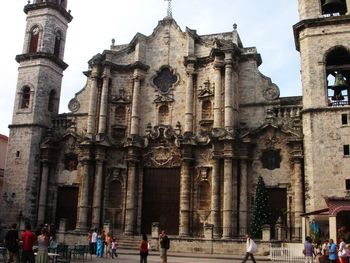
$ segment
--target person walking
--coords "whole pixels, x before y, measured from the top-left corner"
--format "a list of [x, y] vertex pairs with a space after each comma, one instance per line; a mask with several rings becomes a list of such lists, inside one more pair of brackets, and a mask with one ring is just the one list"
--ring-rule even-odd
[[5, 240], [5, 246], [7, 250], [8, 256], [8, 260], [7, 262], [19, 263], [19, 234], [17, 228], [17, 224], [15, 223], [11, 225], [11, 229], [6, 233]]
[[142, 236], [142, 240], [141, 240], [139, 249], [140, 251], [140, 263], [147, 263], [147, 259], [149, 250], [149, 245], [147, 237], [144, 233]]
[[244, 258], [242, 262], [243, 263], [244, 263], [248, 260], [249, 256], [250, 258], [253, 262], [254, 263], [256, 263], [255, 259], [253, 254], [257, 251], [257, 247], [253, 239], [252, 240], [248, 234], [245, 235], [246, 241], [246, 253]]
[[332, 263], [336, 263], [337, 259], [337, 247], [332, 238], [331, 240], [330, 238], [329, 243], [329, 262]]
[[48, 254], [48, 248], [50, 240], [48, 229], [45, 227], [41, 229], [41, 234], [37, 237], [38, 249], [35, 261], [35, 263], [48, 263], [49, 259]]
[[304, 246], [303, 253], [305, 257], [305, 263], [313, 263], [313, 257], [315, 254], [314, 248], [312, 244], [312, 239], [308, 236], [307, 235], [305, 242], [304, 241]]
[[118, 257], [117, 250], [118, 244], [115, 237], [114, 239], [113, 237], [111, 245], [112, 251], [112, 259], [115, 257], [113, 256]]
[[160, 257], [161, 257], [163, 261], [161, 262], [166, 263], [167, 263], [167, 251], [170, 247], [170, 241], [167, 235], [166, 234], [165, 230], [162, 230], [160, 236], [159, 235], [160, 252]]
[[27, 225], [26, 223], [24, 232], [22, 234], [22, 263], [27, 263], [25, 262], [34, 263], [35, 261], [34, 253], [33, 249], [33, 246], [36, 241], [36, 236], [31, 231], [31, 227], [28, 223]]

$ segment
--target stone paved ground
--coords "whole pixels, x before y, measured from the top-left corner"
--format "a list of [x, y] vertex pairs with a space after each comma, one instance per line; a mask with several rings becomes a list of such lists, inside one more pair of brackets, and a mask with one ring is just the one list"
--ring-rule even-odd
[[[242, 262], [242, 255], [223, 255], [215, 254], [217, 255], [209, 254], [200, 254], [178, 253], [169, 253], [168, 263], [195, 263], [199, 262], [204, 263], [238, 263]], [[72, 263], [139, 263], [139, 258], [138, 251], [134, 250], [119, 250], [119, 257], [114, 259], [104, 258], [96, 258], [96, 256], [89, 257], [83, 261], [82, 259], [76, 259], [72, 258]], [[157, 252], [151, 252], [148, 258], [148, 263], [160, 263], [162, 262]], [[260, 263], [265, 263], [270, 262], [269, 257], [260, 257], [256, 257], [256, 261]], [[3, 263], [4, 261], [0, 255], [0, 262]], [[275, 261], [274, 263], [283, 263]], [[246, 262], [251, 262], [250, 260]]]
[[[242, 262], [243, 256], [237, 255], [211, 255], [180, 253], [170, 253], [168, 259], [168, 263], [195, 263], [199, 262], [204, 263], [235, 263]], [[119, 252], [119, 256], [117, 259], [97, 258], [94, 255], [91, 260], [90, 257], [83, 262], [87, 263], [117, 263], [121, 262], [126, 263], [135, 263], [139, 262], [139, 256], [137, 250], [123, 250]], [[148, 263], [158, 263], [162, 262], [158, 254], [152, 251], [148, 258]], [[257, 257], [256, 261], [262, 263], [271, 262], [267, 257]], [[84, 261], [80, 260], [74, 260], [73, 259], [74, 263], [80, 263]], [[251, 260], [246, 262], [252, 262]]]

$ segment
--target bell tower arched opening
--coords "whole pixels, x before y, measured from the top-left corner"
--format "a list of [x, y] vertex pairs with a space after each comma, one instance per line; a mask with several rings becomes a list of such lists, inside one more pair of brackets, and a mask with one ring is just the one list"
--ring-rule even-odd
[[339, 15], [343, 15], [347, 13], [347, 9], [346, 2], [345, 0], [321, 0], [321, 4], [322, 14], [328, 16]]
[[346, 48], [342, 47], [337, 47], [328, 53], [326, 60], [326, 70], [328, 101], [329, 106], [338, 106], [349, 105], [349, 97], [350, 89], [349, 91], [350, 69], [350, 52]]

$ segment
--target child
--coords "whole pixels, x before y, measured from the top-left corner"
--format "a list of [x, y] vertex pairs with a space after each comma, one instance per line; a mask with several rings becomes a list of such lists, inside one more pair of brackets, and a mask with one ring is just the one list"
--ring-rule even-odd
[[114, 238], [113, 237], [111, 245], [112, 253], [112, 259], [115, 257], [113, 256], [118, 257], [117, 250], [118, 245], [116, 239]]
[[315, 263], [322, 263], [323, 262], [322, 257], [322, 253], [319, 251], [318, 251], [315, 257], [314, 262]]

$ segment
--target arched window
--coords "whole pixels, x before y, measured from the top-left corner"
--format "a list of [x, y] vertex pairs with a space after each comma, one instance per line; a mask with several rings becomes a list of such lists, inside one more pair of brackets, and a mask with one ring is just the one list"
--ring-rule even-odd
[[30, 91], [31, 93], [29, 86], [28, 88], [27, 86], [22, 89], [22, 93], [20, 107], [23, 109], [29, 108], [30, 102]]
[[203, 100], [202, 107], [202, 119], [204, 120], [211, 119], [212, 117], [212, 108], [211, 101], [209, 100], [205, 100], [204, 102]]
[[36, 53], [38, 49], [39, 37], [39, 29], [36, 25], [31, 31], [30, 39], [29, 52], [30, 53]]
[[169, 122], [169, 109], [167, 105], [163, 105], [159, 107], [159, 124], [168, 124]]
[[118, 124], [122, 124], [122, 125], [126, 124], [126, 109], [124, 105], [120, 105], [116, 107], [115, 114], [115, 122]]
[[49, 112], [54, 112], [56, 107], [55, 108], [56, 104], [56, 100], [57, 102], [56, 96], [56, 92], [55, 90], [51, 90], [50, 95], [49, 93], [48, 109]]
[[331, 15], [329, 16], [336, 15], [342, 15], [346, 14], [347, 10], [346, 1], [344, 0], [332, 0], [334, 1], [326, 0], [321, 0], [322, 14], [327, 15]]
[[349, 101], [350, 73], [350, 54], [348, 50], [343, 47], [337, 47], [328, 53], [326, 60], [326, 73], [328, 93], [328, 102], [329, 106], [334, 106], [349, 105]]
[[55, 39], [54, 54], [55, 56], [59, 57], [60, 52], [60, 48], [61, 44], [62, 35], [60, 31], [57, 31], [56, 34]]

